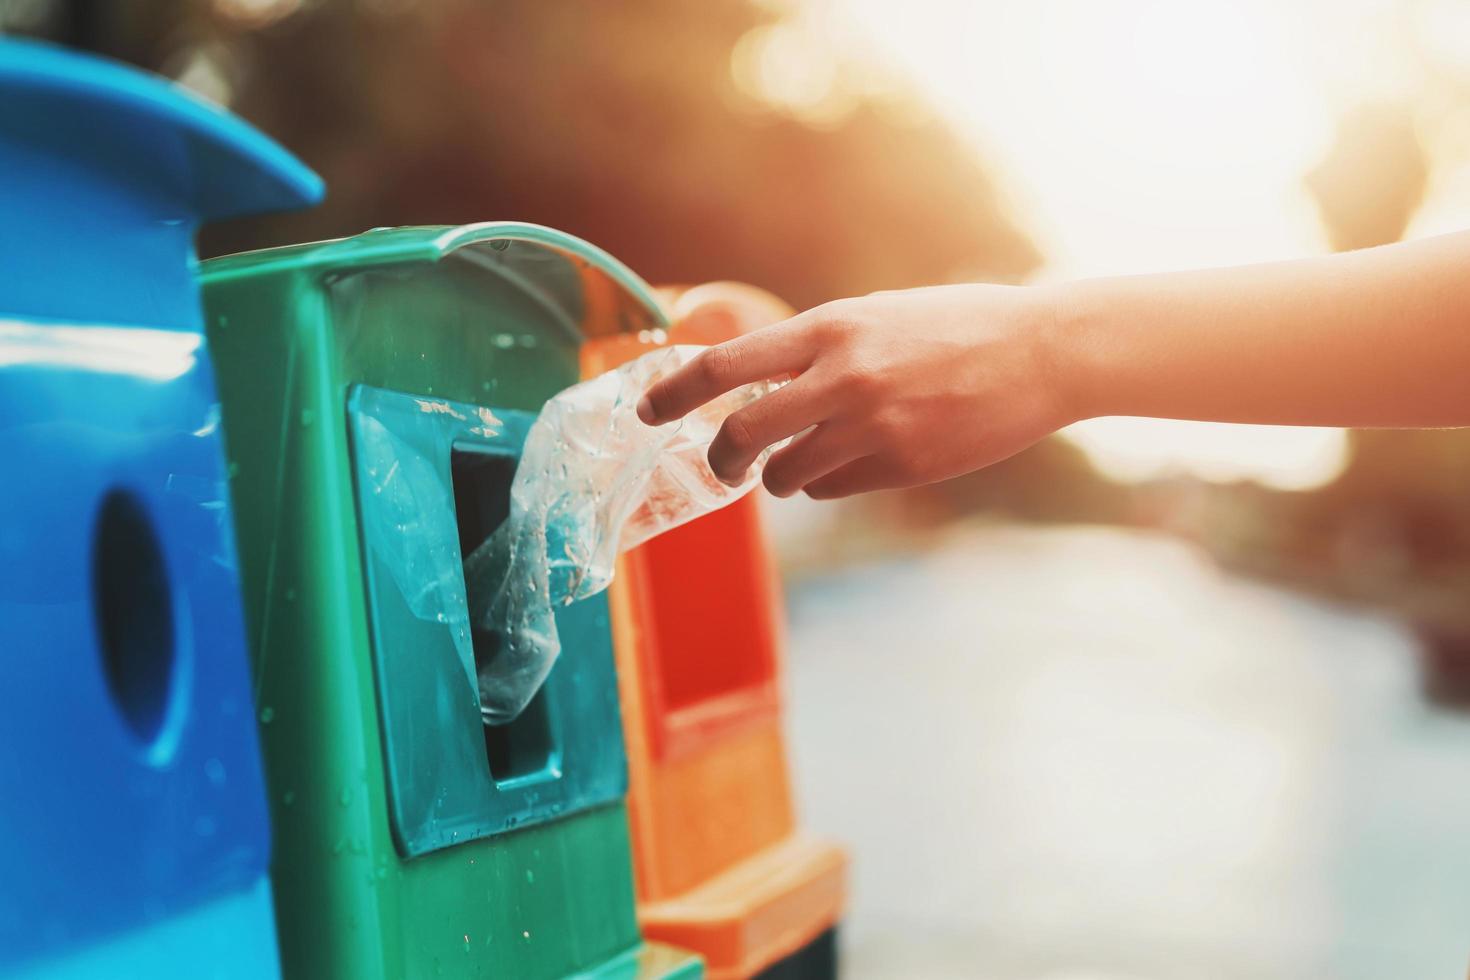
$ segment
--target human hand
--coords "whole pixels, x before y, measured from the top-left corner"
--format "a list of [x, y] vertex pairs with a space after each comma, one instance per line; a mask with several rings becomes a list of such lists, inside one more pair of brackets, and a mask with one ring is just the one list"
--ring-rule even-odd
[[762, 380], [792, 375], [791, 383], [728, 416], [708, 451], [714, 475], [735, 484], [765, 448], [791, 436], [798, 438], [769, 458], [763, 482], [775, 496], [789, 496], [802, 489], [815, 498], [834, 498], [877, 489], [917, 485], [953, 477], [1005, 459], [1075, 419], [1063, 374], [1052, 350], [1053, 299], [1043, 287], [961, 285], [882, 293], [830, 303], [712, 348], [647, 391], [637, 410], [647, 424], [670, 423], [728, 390]]

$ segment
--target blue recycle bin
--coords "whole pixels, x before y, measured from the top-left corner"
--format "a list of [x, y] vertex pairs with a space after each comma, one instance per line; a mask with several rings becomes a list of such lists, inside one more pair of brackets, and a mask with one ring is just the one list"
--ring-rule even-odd
[[0, 41], [0, 458], [0, 938], [0, 977], [278, 977], [270, 882], [267, 810], [256, 736], [215, 383], [202, 329], [192, 238], [202, 220], [312, 204], [323, 193], [319, 179], [287, 153], [240, 121], [159, 80], [110, 63], [31, 43]]

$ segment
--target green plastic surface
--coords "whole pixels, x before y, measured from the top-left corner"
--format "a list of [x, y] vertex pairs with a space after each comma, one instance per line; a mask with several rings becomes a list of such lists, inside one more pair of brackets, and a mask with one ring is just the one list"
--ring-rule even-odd
[[[386, 755], [351, 453], [348, 402], [358, 385], [502, 411], [534, 412], [552, 393], [577, 380], [579, 343], [585, 334], [659, 328], [663, 322], [645, 287], [619, 264], [575, 239], [532, 226], [497, 225], [373, 231], [353, 239], [227, 257], [205, 263], [202, 273], [209, 340], [215, 353], [237, 522], [255, 685], [275, 829], [273, 876], [284, 966], [289, 976], [350, 978], [630, 976], [698, 976], [697, 960], [684, 954], [652, 955], [641, 943], [635, 919], [626, 814], [620, 801], [407, 858], [394, 842]], [[424, 671], [446, 669], [443, 657], [425, 656]], [[437, 739], [430, 730], [401, 733], [405, 739]]]
[[606, 597], [602, 594], [558, 610], [556, 620], [565, 651], [530, 707], [513, 724], [486, 729], [481, 721], [461, 554], [484, 540], [506, 515], [513, 471], [534, 415], [360, 386], [349, 395], [348, 420], [357, 478], [357, 504], [367, 562], [369, 611], [387, 763], [390, 812], [401, 852], [410, 856], [623, 798], [627, 780]]

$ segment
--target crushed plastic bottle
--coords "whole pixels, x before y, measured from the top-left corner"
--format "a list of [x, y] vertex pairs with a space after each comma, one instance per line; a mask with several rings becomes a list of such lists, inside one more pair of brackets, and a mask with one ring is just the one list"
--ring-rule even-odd
[[757, 382], [725, 394], [677, 421], [653, 428], [636, 417], [636, 404], [650, 384], [688, 363], [705, 347], [682, 345], [657, 349], [612, 371], [566, 389], [547, 402], [531, 428], [512, 485], [509, 518], [464, 560], [464, 570], [483, 719], [488, 724], [508, 724], [528, 704], [549, 672], [560, 650], [553, 610], [605, 590], [612, 580], [617, 555], [659, 534], [734, 502], [755, 486], [773, 446], [761, 454], [739, 485], [729, 487], [714, 476], [706, 461], [709, 446], [726, 416], [782, 385], [782, 381]]

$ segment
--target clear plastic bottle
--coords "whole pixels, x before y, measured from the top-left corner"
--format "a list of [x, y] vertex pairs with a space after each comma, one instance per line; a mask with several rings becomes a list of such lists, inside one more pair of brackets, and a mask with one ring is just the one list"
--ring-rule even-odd
[[553, 610], [608, 588], [619, 552], [737, 500], [755, 486], [771, 450], [764, 451], [737, 487], [716, 479], [707, 462], [708, 447], [728, 415], [780, 386], [780, 381], [756, 383], [725, 394], [678, 421], [652, 428], [636, 417], [637, 403], [650, 384], [692, 360], [704, 347], [683, 345], [657, 349], [612, 371], [564, 390], [547, 402], [531, 429], [512, 485], [510, 515], [494, 534], [464, 559], [471, 628], [479, 633], [498, 635], [499, 645], [488, 655], [476, 654], [483, 720], [490, 725], [512, 721], [538, 691], [560, 650]]

